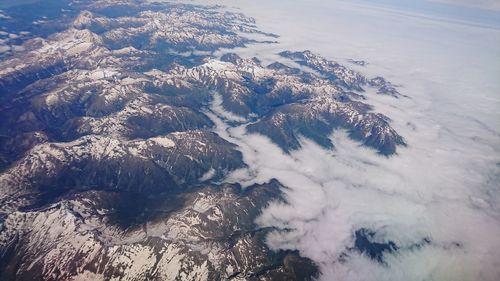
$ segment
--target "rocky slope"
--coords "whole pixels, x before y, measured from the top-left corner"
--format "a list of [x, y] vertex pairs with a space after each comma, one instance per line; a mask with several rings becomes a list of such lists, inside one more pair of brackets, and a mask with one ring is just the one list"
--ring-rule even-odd
[[212, 179], [219, 179], [227, 172], [243, 166], [241, 153], [235, 150], [233, 145], [223, 140], [213, 133], [205, 131], [188, 131], [186, 132], [177, 132], [144, 140], [125, 141], [103, 136], [86, 136], [72, 142], [60, 143], [46, 143], [35, 146], [21, 159], [0, 175], [2, 209], [23, 199], [23, 205], [16, 205], [20, 207], [28, 204], [40, 204], [39, 199], [56, 196], [70, 191], [91, 189], [95, 190], [106, 189], [132, 191], [136, 192], [167, 191], [175, 191], [186, 185], [197, 183], [199, 178], [214, 169]]
[[367, 78], [361, 74], [342, 65], [334, 61], [330, 61], [310, 51], [295, 52], [284, 51], [278, 54], [284, 58], [288, 58], [303, 66], [308, 67], [322, 75], [329, 80], [338, 85], [346, 88], [350, 90], [364, 91], [363, 87], [366, 86], [376, 87], [378, 89], [377, 93], [389, 95], [395, 97], [399, 97], [401, 95], [396, 88], [397, 87], [380, 76], [370, 79]]
[[[205, 88], [219, 93], [222, 97], [222, 106], [227, 110], [253, 122], [247, 129], [251, 132], [256, 132], [267, 136], [286, 151], [300, 148], [299, 137], [303, 135], [328, 148], [334, 147], [328, 137], [335, 128], [342, 128], [348, 130], [351, 137], [360, 141], [386, 155], [394, 154], [398, 145], [405, 145], [403, 138], [391, 127], [388, 118], [372, 111], [370, 106], [360, 101], [361, 95], [346, 91], [336, 82], [277, 63], [266, 67], [262, 66], [258, 59], [243, 59], [234, 54], [226, 54], [220, 60], [210, 59], [198, 66], [190, 68], [179, 65], [164, 73], [158, 71], [156, 75], [171, 86], [180, 85], [189, 88]], [[355, 79], [350, 83], [359, 87], [363, 84]], [[364, 77], [358, 80], [365, 81]]]
[[[70, 196], [41, 210], [26, 212], [14, 212], [5, 219], [0, 237], [1, 249], [0, 271], [3, 280], [305, 280], [316, 273], [314, 265], [292, 252], [272, 252], [265, 246], [264, 239], [267, 229], [256, 229], [253, 221], [261, 209], [271, 200], [276, 200], [280, 195], [278, 183], [274, 182], [268, 185], [254, 186], [242, 191], [238, 186], [201, 186], [197, 191], [174, 196], [162, 196], [155, 198], [143, 198], [117, 192], [90, 191]], [[132, 208], [132, 216], [123, 214], [125, 208]]]

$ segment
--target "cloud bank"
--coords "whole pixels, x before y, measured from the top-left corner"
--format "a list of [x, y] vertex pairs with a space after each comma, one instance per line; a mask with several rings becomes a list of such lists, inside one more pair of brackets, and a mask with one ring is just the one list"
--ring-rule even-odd
[[[436, 128], [417, 131], [426, 135], [412, 139], [420, 144], [401, 151], [400, 156], [387, 159], [349, 139], [345, 132], [339, 131], [331, 136], [337, 151], [327, 151], [307, 139], [302, 140], [303, 148], [289, 155], [285, 154], [266, 137], [246, 134], [244, 127], [231, 128], [213, 114], [208, 114], [218, 126], [218, 134], [239, 145], [249, 168], [235, 172], [226, 179], [230, 182], [238, 182], [247, 185], [266, 182], [275, 178], [287, 187], [285, 191], [287, 203], [277, 202], [269, 206], [258, 220], [259, 225], [277, 227], [284, 230], [272, 233], [268, 238], [268, 244], [275, 249], [299, 249], [301, 253], [317, 262], [321, 267], [323, 280], [496, 280], [500, 273], [499, 239], [498, 192], [493, 184], [489, 186], [480, 175], [498, 173], [498, 168], [485, 166], [472, 155], [455, 152], [456, 146], [452, 144], [453, 150], [440, 151], [434, 143], [436, 139]], [[368, 229], [377, 233], [373, 240], [380, 243], [394, 242], [400, 249], [396, 252], [383, 254], [383, 264], [358, 251], [349, 251], [355, 244], [355, 232], [361, 229]], [[478, 164], [477, 170], [468, 171], [470, 165]], [[491, 191], [496, 197], [488, 197]]]
[[[275, 202], [266, 209], [258, 220], [259, 225], [283, 229], [268, 236], [268, 244], [275, 249], [297, 249], [320, 265], [324, 280], [500, 280], [500, 272], [500, 119], [500, 65], [494, 62], [500, 58], [500, 34], [498, 30], [408, 16], [381, 10], [374, 11], [346, 3], [333, 5], [322, 1], [290, 1], [286, 7], [276, 1], [251, 2], [254, 7], [241, 3], [241, 11], [255, 17], [262, 29], [282, 35], [279, 45], [258, 46], [237, 50], [244, 57], [257, 56], [267, 62], [276, 60], [275, 53], [284, 49], [299, 50], [308, 49], [347, 64], [347, 59], [365, 60], [369, 63], [366, 67], [352, 66], [370, 76], [381, 75], [402, 86], [400, 90], [409, 99], [397, 99], [366, 93], [367, 102], [393, 120], [393, 127], [406, 138], [409, 145], [392, 158], [381, 157], [346, 137], [346, 132], [337, 131], [330, 137], [337, 148], [333, 151], [324, 150], [309, 140], [302, 139], [303, 148], [287, 156], [264, 136], [246, 134], [244, 126], [230, 127], [223, 119], [227, 114], [218, 102], [208, 114], [217, 125], [217, 133], [239, 146], [249, 167], [231, 174], [226, 180], [248, 185], [276, 178], [285, 185], [286, 203]], [[368, 237], [372, 245], [395, 245], [398, 250], [384, 251], [380, 259], [370, 257], [370, 251], [355, 247], [359, 240], [356, 234], [363, 229], [373, 233]]]

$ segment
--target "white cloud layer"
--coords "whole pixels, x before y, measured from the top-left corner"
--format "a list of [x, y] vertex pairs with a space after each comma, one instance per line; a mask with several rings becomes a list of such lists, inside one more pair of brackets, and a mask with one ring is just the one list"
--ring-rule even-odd
[[[405, 137], [410, 146], [399, 150], [399, 156], [384, 158], [348, 139], [343, 131], [331, 135], [337, 150], [327, 151], [303, 138], [303, 148], [288, 156], [263, 136], [246, 134], [243, 126], [231, 128], [216, 115], [224, 116], [220, 103], [209, 116], [216, 122], [219, 135], [239, 145], [250, 168], [232, 173], [226, 180], [251, 184], [276, 178], [289, 188], [285, 190], [288, 204], [276, 203], [269, 206], [258, 220], [261, 225], [291, 229], [291, 232], [276, 232], [268, 237], [269, 246], [278, 249], [298, 249], [321, 266], [323, 280], [500, 280], [500, 111], [500, 64], [500, 30], [403, 15], [383, 10], [372, 10], [344, 2], [302, 1], [279, 2], [258, 0], [248, 4], [236, 1], [242, 7], [241, 11], [256, 18], [261, 29], [283, 35], [278, 45], [258, 46], [236, 50], [243, 56], [257, 56], [268, 62], [276, 59], [275, 53], [285, 49], [300, 50], [307, 49], [344, 62], [349, 58], [369, 61], [368, 67], [353, 66], [371, 76], [379, 74], [402, 86], [401, 91], [410, 99], [397, 99], [366, 93], [368, 103], [391, 118], [397, 131]], [[354, 244], [354, 232], [361, 227], [376, 231], [375, 239], [380, 242], [394, 241], [401, 249], [397, 253], [385, 255], [386, 266], [353, 252], [343, 263], [339, 256]], [[419, 247], [411, 247], [427, 237], [432, 243]]]
[[[287, 204], [277, 203], [270, 205], [258, 220], [258, 224], [293, 230], [289, 232], [274, 232], [268, 238], [269, 245], [276, 249], [298, 249], [304, 255], [316, 261], [321, 267], [323, 280], [496, 280], [500, 274], [500, 254], [499, 195], [495, 183], [488, 184], [483, 176], [498, 173], [498, 167], [485, 165], [485, 159], [477, 159], [474, 152], [454, 151], [459, 144], [450, 143], [450, 149], [443, 149], [433, 142], [438, 138], [439, 129], [436, 125], [409, 135], [419, 144], [400, 151], [400, 156], [386, 159], [348, 139], [344, 132], [338, 132], [331, 136], [337, 148], [335, 152], [325, 150], [307, 139], [303, 139], [303, 149], [287, 156], [266, 137], [246, 134], [244, 127], [230, 128], [219, 118], [209, 114], [218, 126], [218, 133], [230, 141], [239, 144], [249, 168], [235, 172], [228, 177], [226, 181], [246, 184], [263, 183], [275, 178], [289, 188], [285, 190]], [[339, 262], [341, 254], [354, 244], [353, 233], [360, 228], [366, 228], [376, 231], [378, 242], [394, 241], [401, 248], [409, 248], [425, 239], [431, 239], [431, 244], [418, 249], [403, 249], [394, 254], [386, 254], [387, 267], [354, 252], [344, 263]], [[495, 156], [490, 156], [486, 163], [495, 161]], [[426, 133], [419, 137], [420, 132]]]

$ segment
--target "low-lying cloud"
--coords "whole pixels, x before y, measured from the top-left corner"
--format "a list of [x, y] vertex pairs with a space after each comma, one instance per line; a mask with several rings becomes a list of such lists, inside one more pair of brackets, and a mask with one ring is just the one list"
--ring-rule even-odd
[[[275, 249], [297, 249], [320, 264], [324, 280], [495, 280], [500, 274], [500, 248], [497, 200], [479, 191], [474, 187], [486, 186], [481, 177], [477, 177], [478, 170], [467, 170], [467, 156], [449, 151], [437, 156], [432, 153], [436, 146], [427, 147], [423, 137], [413, 141], [424, 141], [419, 145], [401, 150], [399, 156], [387, 159], [349, 139], [345, 132], [339, 131], [331, 136], [336, 146], [336, 151], [327, 151], [306, 138], [302, 140], [303, 148], [288, 155], [264, 136], [246, 134], [244, 127], [230, 128], [214, 115], [210, 115], [217, 125], [219, 134], [240, 146], [249, 168], [235, 172], [228, 177], [227, 181], [248, 184], [267, 182], [275, 177], [284, 185], [287, 203], [277, 202], [269, 206], [258, 220], [259, 225], [277, 227], [288, 231], [277, 231], [269, 235], [268, 244]], [[382, 243], [392, 241], [401, 249], [396, 252], [383, 254], [385, 265], [355, 251], [348, 251], [354, 244], [354, 232], [360, 229], [368, 229], [376, 232], [375, 241]], [[482, 167], [484, 174], [496, 173], [495, 168]]]
[[[218, 116], [227, 116], [221, 106], [214, 107], [209, 115], [217, 126], [217, 134], [238, 145], [249, 168], [231, 173], [226, 180], [247, 185], [266, 182], [276, 177], [283, 185], [287, 203], [275, 202], [266, 209], [257, 221], [261, 225], [284, 229], [268, 235], [268, 244], [275, 249], [296, 249], [320, 265], [323, 280], [500, 280], [500, 134], [500, 117], [497, 112], [500, 105], [500, 65], [493, 63], [500, 55], [500, 30], [430, 20], [382, 11], [359, 10], [359, 6], [319, 4], [315, 6], [292, 0], [284, 11], [278, 9], [280, 5], [271, 1], [264, 10], [260, 0], [259, 11], [245, 5], [241, 11], [255, 17], [264, 30], [280, 34], [280, 45], [258, 46], [237, 50], [244, 57], [256, 56], [268, 63], [276, 59], [275, 53], [287, 49], [297, 50], [310, 49], [322, 55], [342, 61], [349, 58], [366, 60], [369, 64], [365, 67], [351, 66], [372, 76], [381, 74], [393, 82], [403, 86], [399, 90], [410, 98], [395, 99], [366, 92], [367, 102], [392, 119], [392, 126], [408, 141], [408, 147], [399, 149], [396, 156], [389, 158], [380, 156], [348, 138], [346, 132], [336, 131], [331, 137], [336, 150], [326, 150], [307, 139], [301, 139], [303, 148], [288, 155], [264, 136], [247, 134], [243, 125], [232, 128]], [[355, 248], [356, 233], [361, 230], [372, 231], [371, 242], [386, 245], [394, 244], [398, 249], [384, 251], [381, 260]]]

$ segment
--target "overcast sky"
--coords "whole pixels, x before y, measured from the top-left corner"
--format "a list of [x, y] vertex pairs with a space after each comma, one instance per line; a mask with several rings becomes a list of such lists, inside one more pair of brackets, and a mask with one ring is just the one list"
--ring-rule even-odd
[[444, 3], [472, 7], [494, 10], [500, 10], [500, 1], [496, 0], [431, 0], [431, 1]]
[[425, 5], [431, 3], [439, 3], [452, 5], [456, 6], [460, 6], [476, 8], [490, 10], [500, 10], [500, 2], [496, 0], [397, 0], [399, 1], [393, 0], [363, 0], [361, 1], [376, 2], [382, 2], [398, 4], [412, 3], [412, 2], [418, 5]]
[[500, 1], [488, 0], [479, 1], [463, 0], [354, 0], [353, 2], [364, 3], [391, 8], [400, 9], [400, 10], [415, 13], [420, 13], [429, 16], [443, 17], [456, 20], [463, 21], [473, 22], [478, 24], [491, 26], [500, 27]]

